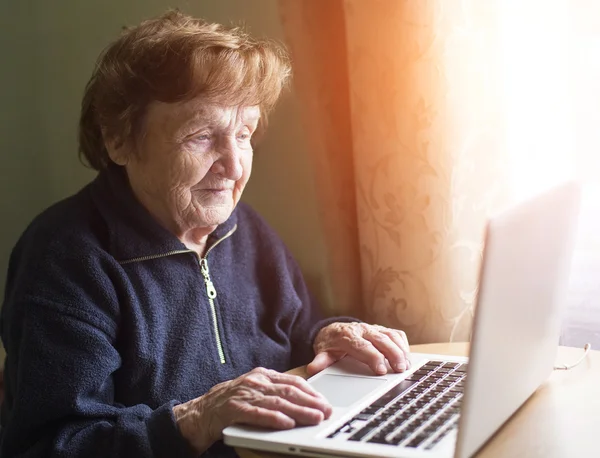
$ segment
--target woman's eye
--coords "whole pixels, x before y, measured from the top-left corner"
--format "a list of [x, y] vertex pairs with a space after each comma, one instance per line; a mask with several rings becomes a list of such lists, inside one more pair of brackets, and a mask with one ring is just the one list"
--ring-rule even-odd
[[240, 140], [246, 140], [250, 139], [251, 135], [249, 132], [246, 131], [238, 133], [237, 138]]
[[205, 134], [201, 134], [190, 136], [187, 141], [189, 142], [200, 143], [206, 143], [210, 141], [212, 136], [208, 133]]

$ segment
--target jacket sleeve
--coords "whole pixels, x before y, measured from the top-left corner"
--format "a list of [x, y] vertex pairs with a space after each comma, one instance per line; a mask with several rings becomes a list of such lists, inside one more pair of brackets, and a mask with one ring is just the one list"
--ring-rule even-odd
[[65, 263], [53, 263], [47, 267], [40, 262], [29, 262], [26, 267], [13, 265], [2, 314], [2, 337], [7, 351], [6, 370], [7, 397], [3, 406], [0, 454], [3, 458], [20, 457], [150, 457], [195, 456], [191, 448], [179, 432], [172, 410], [176, 399], [154, 408], [145, 405], [123, 406], [115, 402], [114, 372], [119, 370], [121, 359], [116, 347], [118, 339], [118, 303], [113, 283], [106, 273], [106, 261], [90, 256]]
[[345, 316], [325, 317], [321, 310], [319, 303], [310, 292], [305, 282], [301, 271], [297, 263], [286, 248], [286, 253], [287, 269], [293, 283], [294, 288], [299, 300], [299, 306], [296, 312], [291, 328], [291, 334], [290, 338], [292, 346], [291, 364], [293, 368], [310, 363], [314, 357], [313, 343], [319, 331], [324, 327], [335, 322], [360, 322], [356, 318]]

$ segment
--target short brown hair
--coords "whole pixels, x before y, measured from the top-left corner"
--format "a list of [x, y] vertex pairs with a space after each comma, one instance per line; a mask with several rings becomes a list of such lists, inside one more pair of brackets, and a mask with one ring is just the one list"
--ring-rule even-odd
[[107, 138], [120, 143], [134, 141], [141, 128], [148, 105], [154, 101], [169, 103], [181, 102], [200, 96], [223, 105], [259, 105], [261, 112], [259, 130], [265, 127], [267, 113], [273, 108], [290, 74], [289, 59], [283, 47], [271, 41], [254, 39], [239, 28], [229, 28], [191, 17], [177, 11], [170, 11], [159, 17], [145, 21], [136, 27], [125, 29], [121, 36], [107, 47], [99, 57], [83, 96], [79, 128], [79, 155], [94, 169], [101, 170], [111, 163], [105, 144]]

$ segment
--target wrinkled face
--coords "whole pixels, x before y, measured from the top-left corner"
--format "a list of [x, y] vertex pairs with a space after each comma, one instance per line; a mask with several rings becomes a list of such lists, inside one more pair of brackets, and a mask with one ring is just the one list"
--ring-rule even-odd
[[240, 199], [251, 172], [253, 152], [250, 141], [259, 121], [260, 111], [258, 107], [226, 107], [207, 103], [198, 98], [187, 102], [174, 104], [154, 103], [148, 108], [145, 123], [145, 134], [137, 142], [138, 154], [127, 154], [125, 165], [132, 188], [137, 197], [153, 216], [179, 237], [191, 230], [206, 228], [212, 229], [228, 219]]

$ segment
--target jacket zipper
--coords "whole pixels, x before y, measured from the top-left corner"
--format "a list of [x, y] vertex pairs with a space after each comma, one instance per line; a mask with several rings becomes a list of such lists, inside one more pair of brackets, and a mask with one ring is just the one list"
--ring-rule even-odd
[[204, 278], [209, 304], [211, 309], [211, 313], [213, 321], [213, 326], [220, 363], [225, 364], [226, 362], [221, 338], [219, 330], [215, 304], [214, 300], [217, 296], [217, 292], [211, 279], [208, 264], [207, 257], [211, 250], [224, 240], [232, 235], [237, 228], [236, 224], [230, 231], [217, 241], [208, 249], [203, 257], [199, 257], [199, 262], [202, 274]]
[[194, 252], [191, 250], [176, 250], [160, 254], [144, 256], [125, 260], [121, 261], [117, 261], [122, 265], [129, 264], [131, 263], [144, 261], [161, 258], [166, 257], [173, 255]]
[[221, 365], [226, 363], [221, 337], [219, 330], [215, 304], [214, 300], [217, 296], [217, 292], [211, 279], [207, 258], [208, 254], [220, 243], [231, 236], [237, 230], [237, 224], [232, 229], [214, 243], [206, 252], [203, 258], [192, 250], [179, 250], [171, 251], [162, 254], [145, 256], [131, 259], [119, 262], [121, 265], [136, 262], [143, 261], [165, 257], [177, 254], [188, 253], [194, 253], [198, 258], [200, 269], [203, 276], [205, 284], [212, 317], [218, 355]]
[[219, 330], [215, 304], [213, 300], [217, 297], [217, 293], [211, 280], [208, 265], [206, 258], [201, 258], [200, 261], [201, 272], [204, 277], [208, 299], [210, 306], [213, 323], [213, 327], [215, 336], [218, 354], [221, 364], [225, 364], [226, 362]]

